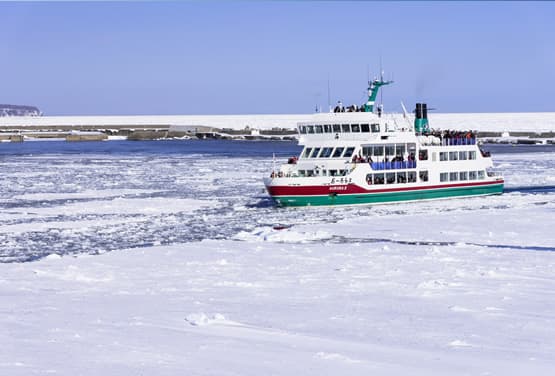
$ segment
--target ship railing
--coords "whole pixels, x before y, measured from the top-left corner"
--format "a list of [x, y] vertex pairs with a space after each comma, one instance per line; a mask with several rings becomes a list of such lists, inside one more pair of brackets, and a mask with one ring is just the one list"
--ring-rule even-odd
[[444, 146], [449, 146], [470, 145], [476, 145], [476, 139], [474, 138], [459, 137], [455, 138], [445, 138], [441, 140], [441, 145]]
[[417, 162], [415, 161], [397, 161], [393, 162], [374, 162], [370, 163], [371, 168], [374, 170], [386, 170], [405, 169], [409, 169], [416, 168], [417, 166]]
[[441, 145], [444, 146], [454, 146], [475, 145], [476, 143], [476, 138], [469, 138], [462, 137], [458, 138], [443, 138], [442, 141]]
[[464, 137], [456, 138], [444, 138], [440, 139], [435, 137], [431, 140], [425, 137], [421, 137], [420, 144], [424, 146], [458, 146], [471, 145], [475, 145], [477, 142], [476, 138], [468, 138]]

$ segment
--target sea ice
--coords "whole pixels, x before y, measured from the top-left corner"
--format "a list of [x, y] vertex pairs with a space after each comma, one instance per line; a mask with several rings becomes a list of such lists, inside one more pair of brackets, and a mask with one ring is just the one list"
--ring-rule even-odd
[[0, 374], [23, 375], [46, 373], [94, 375], [179, 374], [208, 375], [328, 375], [409, 374], [413, 375], [522, 374], [551, 375], [555, 366], [555, 243], [552, 232], [555, 195], [549, 185], [555, 172], [552, 153], [500, 154], [494, 156], [507, 180], [508, 193], [498, 196], [359, 207], [277, 209], [263, 191], [260, 178], [271, 169], [272, 158], [109, 156], [7, 156], [0, 163], [3, 172], [0, 229], [0, 293], [3, 302], [0, 311]]

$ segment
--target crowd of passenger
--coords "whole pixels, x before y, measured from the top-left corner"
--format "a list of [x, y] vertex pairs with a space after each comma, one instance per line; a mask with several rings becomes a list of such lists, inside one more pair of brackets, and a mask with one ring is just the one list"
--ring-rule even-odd
[[401, 155], [397, 155], [391, 159], [389, 156], [382, 157], [380, 161], [375, 162], [370, 155], [365, 157], [357, 155], [353, 156], [351, 163], [357, 164], [358, 163], [369, 163], [373, 170], [386, 170], [395, 169], [416, 168], [416, 161], [414, 153], [410, 153], [406, 159]]
[[440, 130], [427, 130], [421, 133], [424, 136], [433, 136], [438, 138], [442, 140], [442, 144], [447, 146], [452, 145], [472, 145], [476, 143], [477, 132], [475, 131]]
[[[366, 112], [366, 104], [363, 104], [359, 106], [355, 104], [346, 107], [344, 107], [340, 100], [334, 108], [334, 113], [347, 112]], [[376, 108], [378, 116], [381, 116], [383, 110], [382, 105], [378, 105]]]
[[[352, 157], [351, 163], [370, 163], [370, 164], [374, 163], [373, 159], [369, 156], [364, 157], [359, 155], [356, 155]], [[381, 162], [405, 162], [404, 156], [399, 154], [394, 157], [390, 159], [389, 156], [385, 156]], [[411, 162], [416, 161], [414, 153], [407, 154], [407, 161]], [[427, 152], [425, 158], [423, 154], [424, 151], [420, 151], [420, 160], [427, 159]]]
[[346, 107], [344, 107], [340, 100], [335, 107], [334, 109], [334, 113], [345, 112], [365, 112], [365, 105], [357, 106], [359, 105], [354, 104]]

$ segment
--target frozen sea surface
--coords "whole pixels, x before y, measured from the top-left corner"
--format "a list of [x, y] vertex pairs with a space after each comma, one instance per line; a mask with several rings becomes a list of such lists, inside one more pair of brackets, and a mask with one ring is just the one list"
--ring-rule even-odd
[[333, 223], [343, 219], [380, 218], [398, 214], [449, 211], [501, 210], [518, 206], [535, 208], [539, 202], [552, 200], [555, 183], [555, 162], [549, 152], [494, 154], [495, 161], [506, 177], [508, 194], [495, 197], [356, 208], [313, 208], [305, 210], [276, 209], [265, 192], [261, 180], [273, 166], [272, 152], [277, 152], [277, 163], [283, 162], [285, 156], [297, 153], [299, 148], [291, 143], [277, 142], [246, 143], [238, 142], [200, 142], [124, 143], [48, 144], [47, 152], [35, 143], [23, 150], [13, 148], [3, 151], [0, 164], [3, 177], [0, 181], [0, 262], [36, 260], [49, 254], [95, 254], [122, 249], [181, 243], [206, 239], [237, 239], [238, 234], [276, 225], [319, 224]]
[[0, 375], [62, 374], [103, 375], [348, 375], [552, 375], [555, 368], [555, 190], [553, 153], [545, 149], [515, 150], [507, 147], [495, 150], [494, 159], [507, 180], [507, 193], [497, 196], [362, 207], [275, 209], [263, 190], [261, 179], [271, 169], [273, 147], [280, 161], [299, 150], [287, 143], [231, 143], [238, 149], [229, 153], [225, 143], [195, 144], [184, 150], [186, 143], [125, 143], [117, 152], [107, 143], [65, 146], [76, 151], [0, 153], [1, 185], [0, 266]]

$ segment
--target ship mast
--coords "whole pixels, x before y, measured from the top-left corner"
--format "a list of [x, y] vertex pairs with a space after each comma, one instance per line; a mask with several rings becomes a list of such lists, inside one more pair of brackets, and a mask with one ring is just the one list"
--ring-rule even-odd
[[369, 81], [368, 94], [368, 100], [364, 107], [364, 112], [373, 112], [376, 98], [380, 87], [393, 83], [393, 81], [384, 81], [383, 76], [379, 79], [375, 78], [373, 81]]

